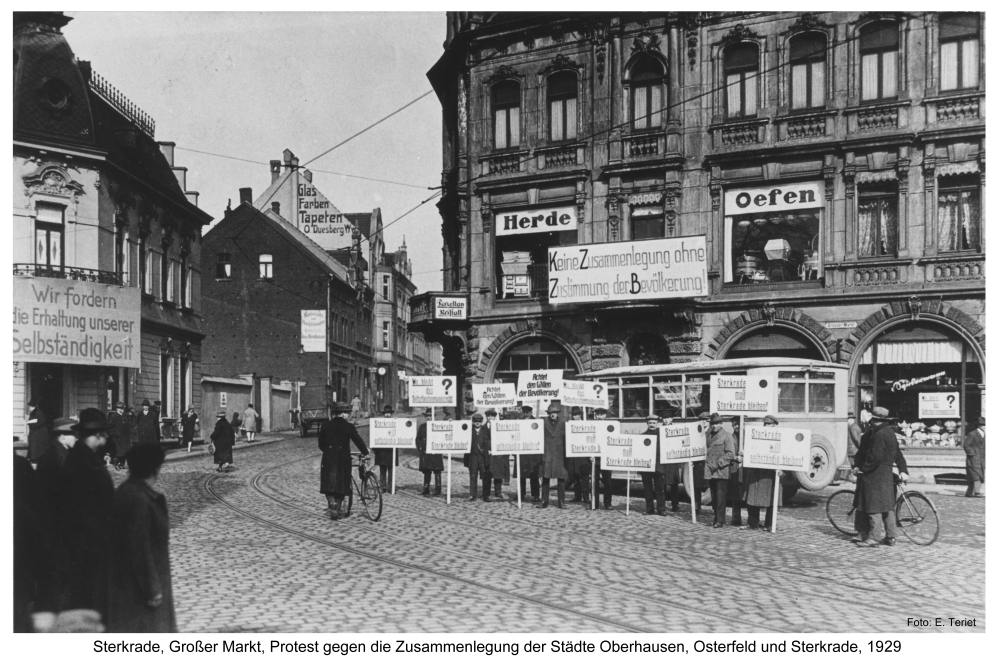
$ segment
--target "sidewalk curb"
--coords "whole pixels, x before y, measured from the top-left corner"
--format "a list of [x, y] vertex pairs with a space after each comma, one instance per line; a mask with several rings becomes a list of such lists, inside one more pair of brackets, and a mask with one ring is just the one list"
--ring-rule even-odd
[[[251, 442], [242, 441], [236, 443], [233, 448], [234, 453], [238, 451], [252, 448], [256, 448], [292, 439], [301, 439], [298, 432], [293, 430], [285, 433], [277, 433], [278, 436], [270, 436]], [[177, 450], [167, 454], [165, 460], [166, 462], [177, 461], [209, 456], [210, 454], [207, 450], [207, 445], [202, 445], [197, 450], [193, 449], [190, 453], [182, 450]], [[368, 421], [357, 424], [358, 428], [368, 427]]]

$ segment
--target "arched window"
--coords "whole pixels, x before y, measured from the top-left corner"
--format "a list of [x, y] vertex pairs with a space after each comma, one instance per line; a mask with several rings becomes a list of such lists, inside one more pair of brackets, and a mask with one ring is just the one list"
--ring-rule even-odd
[[548, 77], [548, 86], [550, 141], [574, 140], [577, 136], [577, 75], [573, 72], [566, 71], [555, 73]]
[[664, 71], [661, 63], [651, 56], [645, 55], [637, 60], [631, 68], [629, 73], [631, 100], [631, 115], [632, 125], [635, 130], [655, 128], [661, 125], [661, 113], [663, 106], [663, 83]]
[[535, 337], [523, 340], [506, 351], [497, 364], [493, 378], [494, 383], [517, 383], [518, 373], [523, 370], [546, 370], [563, 369], [563, 378], [572, 379], [577, 374], [575, 362], [564, 349], [554, 341], [543, 338]]
[[941, 14], [939, 27], [941, 78], [940, 87], [942, 91], [976, 87], [979, 82], [979, 14], [971, 13]]
[[520, 142], [519, 130], [520, 126], [520, 85], [514, 81], [505, 81], [492, 86], [492, 104], [494, 123], [494, 147], [499, 150], [518, 146]]
[[755, 116], [757, 112], [757, 77], [759, 66], [759, 49], [757, 45], [752, 43], [737, 43], [726, 48], [724, 55], [724, 71], [726, 87], [726, 116], [730, 118]]
[[816, 32], [810, 32], [794, 36], [790, 42], [790, 96], [792, 109], [798, 109], [822, 106], [825, 100], [825, 67], [826, 35]]
[[883, 21], [870, 23], [861, 28], [860, 35], [861, 69], [861, 97], [863, 101], [891, 98], [897, 97], [898, 55], [899, 27], [895, 22]]

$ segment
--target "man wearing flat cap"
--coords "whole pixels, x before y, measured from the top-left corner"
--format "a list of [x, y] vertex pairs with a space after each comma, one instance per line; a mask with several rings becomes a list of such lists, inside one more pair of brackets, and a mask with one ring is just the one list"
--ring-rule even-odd
[[906, 469], [888, 410], [882, 407], [875, 407], [872, 411], [871, 428], [863, 435], [861, 445], [855, 459], [856, 465], [854, 472], [857, 478], [857, 487], [854, 498], [854, 505], [856, 509], [855, 523], [859, 536], [854, 542], [866, 547], [878, 546], [879, 542], [870, 538], [877, 525], [877, 516], [881, 515], [885, 533], [882, 544], [891, 546], [895, 544], [896, 535], [896, 521], [894, 510], [896, 493], [892, 468], [895, 463], [902, 462], [900, 469], [905, 481]]
[[963, 441], [963, 446], [966, 456], [967, 490], [964, 496], [972, 498], [982, 497], [982, 486], [985, 481], [985, 417], [979, 417], [976, 421], [976, 429], [966, 435]]
[[[379, 466], [380, 482], [380, 486], [383, 492], [388, 492], [388, 486], [392, 481], [394, 469], [393, 454], [393, 449], [374, 449], [374, 463]], [[393, 418], [394, 411], [390, 405], [385, 405], [383, 409], [383, 418]], [[395, 465], [398, 465], [398, 453], [397, 455]]]
[[[526, 488], [530, 483], [530, 493], [533, 502], [538, 503], [540, 500], [540, 493], [539, 472], [542, 462], [543, 454], [521, 454], [519, 460], [519, 464], [520, 474], [517, 476], [520, 482], [520, 488], [521, 494], [527, 496]], [[520, 419], [529, 420], [534, 418], [532, 406], [524, 405], [521, 409]]]
[[490, 473], [491, 431], [483, 425], [484, 418], [482, 413], [477, 412], [472, 415], [472, 429], [470, 453], [465, 455], [464, 464], [469, 469], [470, 493], [468, 501], [473, 502], [477, 500], [477, 492], [480, 478], [482, 482], [482, 499], [485, 503], [490, 501]]
[[[601, 507], [596, 502], [600, 501], [603, 493], [603, 506], [605, 510], [612, 510], [612, 472], [609, 470], [603, 470], [601, 462], [602, 458], [599, 457], [595, 459], [595, 469], [597, 478], [594, 485], [595, 493], [595, 503], [596, 507]], [[594, 409], [594, 420], [606, 420], [608, 413], [607, 409], [601, 408]]]
[[730, 477], [736, 457], [736, 445], [732, 436], [723, 426], [723, 418], [717, 413], [712, 413], [709, 419], [710, 430], [708, 435], [704, 475], [709, 482], [714, 513], [713, 528], [721, 528], [725, 526], [727, 495]]
[[665, 496], [665, 476], [659, 461], [659, 431], [661, 420], [658, 415], [651, 413], [646, 418], [647, 429], [642, 434], [657, 437], [656, 461], [652, 470], [640, 472], [643, 488], [643, 493], [645, 501], [645, 515], [654, 515], [654, 495], [656, 503], [656, 515], [666, 515]]
[[[773, 502], [775, 472], [771, 469], [751, 468], [743, 468], [743, 499], [746, 504], [748, 513], [747, 524], [739, 527], [742, 530], [762, 530], [770, 532], [774, 515]], [[778, 421], [774, 416], [768, 415], [763, 418], [763, 426], [768, 427], [774, 427], [778, 426]], [[760, 524], [760, 508], [766, 508], [765, 520], [763, 528]], [[742, 450], [738, 456], [742, 463]]]
[[547, 508], [549, 504], [550, 479], [557, 479], [557, 507], [561, 509], [565, 507], [565, 486], [568, 473], [566, 469], [565, 444], [565, 424], [561, 417], [562, 411], [561, 405], [553, 401], [548, 407], [543, 429], [544, 441], [544, 453], [540, 470], [542, 479], [542, 502], [535, 507], [542, 508]]

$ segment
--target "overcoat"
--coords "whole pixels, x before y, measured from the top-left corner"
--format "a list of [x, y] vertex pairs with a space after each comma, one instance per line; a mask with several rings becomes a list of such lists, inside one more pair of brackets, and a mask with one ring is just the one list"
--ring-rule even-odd
[[134, 413], [131, 409], [126, 409], [122, 415], [123, 424], [121, 433], [118, 440], [116, 451], [118, 457], [123, 457], [130, 449], [134, 443], [137, 434], [136, 427], [136, 417]]
[[963, 441], [963, 446], [966, 456], [966, 467], [967, 479], [974, 481], [985, 482], [985, 436], [981, 429], [976, 429], [966, 435]]
[[120, 458], [125, 456], [131, 446], [130, 432], [128, 428], [126, 413], [118, 413], [116, 409], [108, 413], [108, 424], [113, 427], [109, 434], [109, 441], [114, 441], [115, 451], [115, 456]]
[[370, 451], [355, 426], [339, 415], [321, 425], [318, 437], [318, 446], [323, 453], [321, 465], [320, 490], [323, 494], [352, 495], [351, 464], [351, 454], [350, 445], [352, 441], [364, 456]]
[[705, 480], [718, 479], [729, 479], [731, 474], [736, 472], [731, 468], [736, 456], [735, 442], [731, 434], [722, 427], [718, 432], [709, 432], [708, 436], [704, 474]]
[[771, 469], [749, 468], [743, 468], [743, 499], [749, 507], [769, 507], [773, 505], [775, 471]]
[[198, 417], [197, 413], [185, 413], [182, 417], [181, 421], [182, 431], [182, 440], [185, 444], [193, 442], [196, 424], [198, 421]]
[[48, 447], [49, 440], [47, 422], [44, 411], [39, 407], [35, 407], [30, 411], [28, 427], [29, 428], [28, 439], [28, 459], [36, 463]]
[[438, 472], [443, 471], [444, 467], [442, 454], [426, 454], [427, 434], [427, 423], [423, 422], [418, 428], [416, 436], [416, 446], [418, 451], [419, 461], [418, 467], [421, 472], [432, 471]]
[[863, 434], [861, 445], [855, 459], [860, 472], [858, 476], [854, 504], [859, 511], [865, 513], [881, 513], [894, 511], [895, 489], [892, 468], [900, 454], [897, 440], [892, 425], [887, 422], [881, 422], [878, 426]]
[[223, 417], [219, 417], [216, 422], [216, 425], [210, 437], [215, 446], [214, 461], [216, 464], [227, 463], [231, 464], [233, 461], [233, 448], [235, 441], [235, 434], [233, 429], [229, 422]]
[[36, 482], [43, 498], [48, 512], [53, 514], [57, 512], [61, 505], [60, 503], [65, 486], [65, 466], [69, 451], [62, 443], [54, 439], [38, 461], [35, 472], [37, 478]]
[[[113, 504], [113, 525], [111, 555], [113, 571], [110, 580], [110, 599], [106, 622], [107, 631], [145, 633], [178, 631], [173, 601], [169, 552], [169, 524], [166, 497], [142, 480], [130, 478], [116, 489]], [[148, 602], [158, 595], [162, 595], [162, 603], [157, 607], [149, 607]]]
[[380, 448], [373, 450], [375, 464], [381, 467], [398, 466], [400, 452], [397, 448], [395, 463], [393, 463], [393, 449]]
[[471, 452], [465, 455], [463, 465], [472, 469], [476, 469], [482, 474], [489, 473], [491, 464], [491, 430], [485, 426], [480, 427], [478, 433], [474, 425], [472, 429]]
[[565, 479], [569, 477], [566, 465], [567, 461], [565, 455], [565, 422], [560, 418], [553, 423], [547, 416], [544, 421], [544, 452], [540, 474], [541, 478], [552, 479]]
[[849, 426], [848, 431], [848, 458], [854, 458], [858, 452], [863, 434], [863, 430], [859, 424], [856, 422]]
[[255, 409], [248, 407], [244, 410], [243, 417], [243, 427], [250, 432], [258, 432], [258, 425], [259, 415]]
[[140, 444], [147, 443], [159, 443], [160, 439], [160, 431], [158, 423], [158, 417], [154, 409], [151, 408], [148, 414], [141, 412], [137, 415], [136, 422], [136, 437], [135, 442]]

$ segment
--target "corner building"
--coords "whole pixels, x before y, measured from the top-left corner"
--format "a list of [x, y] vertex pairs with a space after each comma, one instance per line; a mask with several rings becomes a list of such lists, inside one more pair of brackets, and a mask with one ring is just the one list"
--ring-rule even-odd
[[[855, 409], [885, 405], [907, 422], [941, 423], [919, 416], [924, 393], [957, 396], [956, 434], [983, 412], [985, 355], [985, 241], [981, 208], [985, 179], [985, 25], [982, 13], [733, 13], [555, 14], [449, 13], [444, 53], [428, 74], [443, 108], [443, 290], [413, 297], [411, 328], [444, 345], [444, 371], [464, 380], [466, 408], [471, 408], [471, 383], [513, 380], [521, 369], [564, 368], [568, 374], [623, 365], [776, 355], [834, 361], [849, 365], [850, 401]], [[708, 297], [556, 305], [549, 301], [547, 252], [552, 246], [703, 236], [707, 247]], [[622, 392], [619, 417], [643, 418], [646, 405]], [[806, 407], [801, 396], [778, 407]]]

